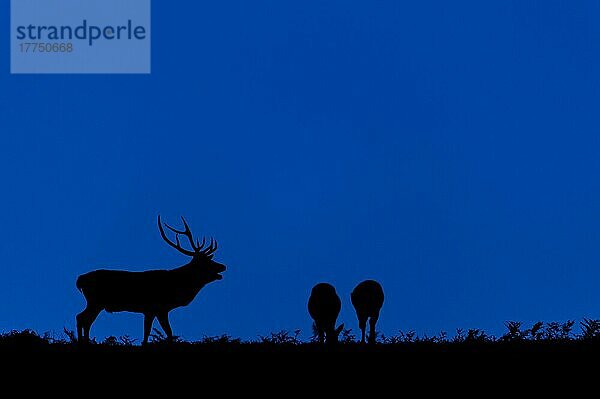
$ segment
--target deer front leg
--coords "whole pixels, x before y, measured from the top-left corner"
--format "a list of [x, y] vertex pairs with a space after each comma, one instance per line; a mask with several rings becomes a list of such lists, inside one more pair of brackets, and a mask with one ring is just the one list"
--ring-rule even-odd
[[148, 339], [150, 334], [155, 315], [151, 314], [144, 314], [144, 335], [143, 344], [147, 344], [148, 343]]
[[91, 307], [88, 305], [81, 313], [77, 315], [77, 326], [78, 342], [89, 342], [89, 334], [91, 326], [101, 311], [102, 310], [96, 307]]
[[168, 317], [168, 312], [166, 312], [158, 315], [158, 320], [162, 328], [166, 335], [169, 340], [172, 340], [173, 336], [172, 331]]

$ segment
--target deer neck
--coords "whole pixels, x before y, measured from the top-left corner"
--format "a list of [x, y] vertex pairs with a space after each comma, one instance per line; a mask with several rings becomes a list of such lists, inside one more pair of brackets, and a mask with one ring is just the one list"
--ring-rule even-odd
[[193, 291], [194, 291], [194, 295], [203, 287], [209, 282], [201, 266], [191, 263], [189, 263], [178, 268], [173, 270], [178, 276], [182, 281], [182, 285]]

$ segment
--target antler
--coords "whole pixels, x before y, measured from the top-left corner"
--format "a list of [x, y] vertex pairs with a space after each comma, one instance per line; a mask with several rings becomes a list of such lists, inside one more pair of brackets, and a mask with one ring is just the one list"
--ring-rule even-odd
[[[216, 240], [214, 240], [211, 236], [209, 247], [201, 251], [203, 254], [209, 256], [213, 254], [218, 248], [218, 244]], [[203, 243], [204, 245], [204, 241], [203, 239]]]
[[[187, 224], [184, 219], [185, 231], [179, 231], [171, 227], [165, 223], [164, 224], [167, 228], [176, 233], [176, 244], [169, 240], [163, 228], [160, 215], [158, 215], [158, 225], [162, 239], [166, 242], [171, 246], [176, 249], [180, 252], [188, 256], [194, 256], [197, 250], [193, 243], [193, 238], [190, 230]], [[183, 234], [186, 235], [192, 244], [194, 251], [190, 251], [181, 247], [179, 240], [179, 234]]]
[[[207, 248], [203, 249], [206, 243], [204, 236], [201, 244], [197, 238], [194, 244], [194, 239], [191, 231], [185, 219], [181, 216], [184, 226], [184, 230], [178, 230], [165, 223], [161, 222], [161, 218], [158, 214], [158, 225], [161, 236], [168, 244], [182, 253], [189, 256], [193, 256], [199, 253], [208, 256], [212, 255], [217, 250], [218, 246], [217, 242], [211, 237], [210, 243]], [[193, 250], [192, 251], [182, 248], [179, 239], [179, 234], [185, 235], [188, 239]], [[176, 243], [174, 243], [168, 239], [162, 226], [163, 225], [176, 234]]]

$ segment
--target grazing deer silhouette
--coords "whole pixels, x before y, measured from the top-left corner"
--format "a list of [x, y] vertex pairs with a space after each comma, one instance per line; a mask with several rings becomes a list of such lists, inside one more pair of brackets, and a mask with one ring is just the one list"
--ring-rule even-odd
[[[159, 323], [169, 339], [173, 337], [168, 315], [171, 310], [188, 305], [206, 284], [223, 278], [220, 274], [226, 270], [226, 266], [211, 260], [218, 246], [217, 242], [211, 238], [209, 246], [205, 248], [206, 241], [203, 237], [202, 243], [194, 239], [187, 222], [182, 216], [184, 230], [176, 230], [164, 222], [164, 226], [175, 233], [176, 244], [169, 240], [165, 233], [159, 214], [158, 226], [162, 238], [171, 246], [183, 254], [192, 257], [189, 263], [175, 269], [138, 272], [111, 270], [97, 270], [79, 276], [76, 285], [86, 299], [87, 307], [77, 315], [77, 331], [79, 340], [89, 341], [90, 327], [103, 309], [110, 313], [126, 311], [144, 314], [144, 335], [143, 344], [147, 343], [154, 319], [158, 318]], [[189, 240], [192, 250], [183, 249], [178, 238], [181, 233]]]
[[325, 340], [329, 344], [338, 342], [338, 337], [345, 324], [340, 325], [337, 329], [335, 327], [336, 321], [341, 309], [341, 301], [334, 288], [331, 284], [325, 283], [319, 283], [313, 287], [309, 298], [308, 305], [309, 313], [313, 319], [316, 332], [318, 333], [319, 340], [322, 344]]
[[376, 341], [376, 325], [384, 300], [384, 293], [381, 285], [377, 282], [373, 280], [366, 280], [357, 285], [351, 294], [351, 300], [356, 312], [362, 334], [361, 342], [365, 344], [365, 333], [367, 320], [369, 320], [370, 328], [368, 342], [374, 344]]

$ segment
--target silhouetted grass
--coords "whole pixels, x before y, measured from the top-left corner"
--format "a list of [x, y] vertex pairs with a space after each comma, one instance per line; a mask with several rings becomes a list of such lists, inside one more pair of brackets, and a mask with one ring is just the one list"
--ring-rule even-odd
[[283, 330], [275, 333], [271, 333], [267, 336], [259, 336], [259, 342], [263, 344], [272, 345], [299, 345], [303, 342], [298, 338], [302, 330], [295, 330], [293, 333]]
[[[0, 334], [0, 358], [6, 367], [16, 373], [24, 373], [33, 384], [42, 376], [67, 383], [88, 379], [92, 390], [119, 381], [138, 387], [143, 383], [153, 387], [156, 381], [167, 381], [170, 386], [186, 382], [196, 387], [207, 381], [217, 387], [241, 386], [246, 389], [247, 384], [240, 384], [240, 379], [247, 378], [262, 389], [271, 381], [286, 382], [294, 391], [299, 388], [316, 389], [315, 380], [337, 386], [365, 382], [371, 387], [386, 381], [394, 386], [414, 384], [418, 389], [442, 388], [445, 393], [454, 384], [462, 390], [473, 381], [493, 381], [491, 387], [503, 386], [511, 381], [530, 381], [537, 374], [547, 376], [554, 374], [561, 376], [548, 379], [549, 383], [564, 381], [566, 373], [575, 367], [576, 371], [592, 370], [597, 354], [600, 320], [584, 319], [576, 325], [573, 321], [545, 323], [539, 322], [528, 325], [513, 321], [505, 323], [506, 330], [499, 338], [475, 328], [456, 330], [452, 335], [443, 331], [435, 335], [420, 335], [411, 330], [401, 331], [389, 336], [380, 334], [376, 345], [360, 344], [350, 329], [344, 330], [336, 346], [301, 340], [301, 331], [278, 331], [246, 341], [226, 335], [206, 336], [196, 340], [174, 339], [169, 341], [160, 330], [153, 330], [151, 342], [142, 346], [140, 340], [126, 336], [112, 336], [85, 344], [76, 343], [74, 332], [66, 329], [59, 334], [40, 334], [31, 330], [11, 331]], [[4, 372], [4, 381], [11, 382]]]
[[86, 374], [89, 369], [96, 370], [97, 375], [126, 376], [133, 372], [173, 373], [185, 369], [191, 372], [198, 370], [198, 377], [229, 375], [241, 376], [257, 374], [271, 378], [305, 374], [327, 376], [334, 371], [347, 375], [353, 373], [371, 373], [373, 381], [381, 377], [378, 373], [392, 373], [387, 378], [404, 382], [416, 375], [438, 381], [441, 375], [454, 374], [469, 378], [475, 374], [493, 375], [492, 370], [517, 374], [543, 370], [561, 370], [596, 358], [597, 339], [589, 339], [580, 324], [566, 339], [539, 337], [539, 328], [527, 327], [519, 330], [534, 330], [533, 334], [518, 334], [519, 339], [509, 340], [494, 337], [478, 329], [469, 329], [450, 334], [442, 332], [434, 336], [419, 335], [410, 331], [388, 336], [381, 335], [376, 346], [357, 342], [351, 330], [347, 330], [336, 346], [302, 341], [298, 331], [279, 331], [250, 340], [243, 340], [226, 335], [203, 337], [197, 340], [166, 340], [163, 335], [154, 333], [155, 337], [146, 345], [142, 346], [139, 340], [126, 336], [112, 336], [87, 344], [72, 342], [66, 333], [59, 337], [53, 337], [49, 334], [38, 334], [30, 330], [9, 332], [0, 335], [0, 358], [14, 370], [19, 361], [38, 368], [68, 363], [69, 374]]
[[390, 353], [405, 356], [435, 354], [442, 356], [465, 355], [480, 353], [490, 354], [515, 353], [565, 353], [583, 350], [587, 353], [596, 346], [600, 336], [600, 320], [584, 319], [579, 323], [579, 330], [574, 332], [575, 321], [557, 322], [538, 322], [528, 327], [517, 321], [509, 321], [505, 323], [506, 331], [501, 337], [495, 337], [479, 329], [457, 329], [454, 335], [450, 337], [444, 330], [435, 336], [419, 335], [413, 330], [401, 331], [389, 336], [378, 334], [377, 345], [365, 345], [356, 342], [356, 338], [351, 329], [344, 330], [340, 336], [340, 344], [332, 346], [317, 344], [313, 338], [304, 342], [300, 338], [301, 330], [280, 331], [246, 341], [226, 335], [205, 337], [196, 341], [188, 341], [179, 337], [169, 340], [160, 330], [154, 329], [151, 335], [151, 342], [144, 346], [139, 345], [139, 341], [126, 335], [118, 337], [111, 336], [99, 341], [92, 340], [89, 344], [79, 344], [73, 331], [66, 329], [58, 336], [48, 333], [40, 334], [29, 329], [21, 331], [14, 330], [0, 334], [0, 351], [5, 352], [33, 351], [63, 353], [111, 353], [142, 352], [183, 353], [320, 353], [325, 352], [348, 353]]

